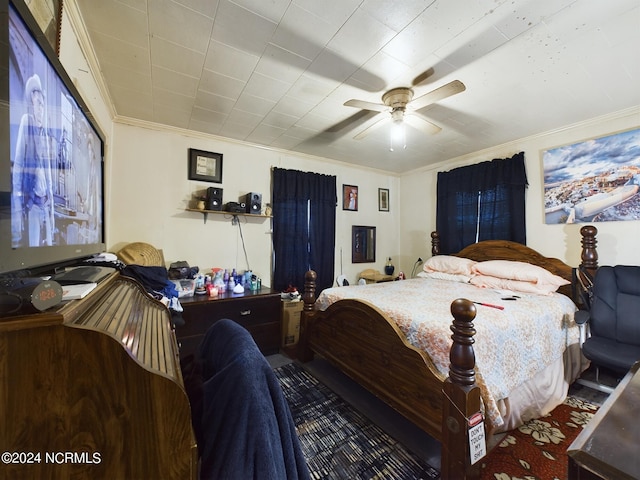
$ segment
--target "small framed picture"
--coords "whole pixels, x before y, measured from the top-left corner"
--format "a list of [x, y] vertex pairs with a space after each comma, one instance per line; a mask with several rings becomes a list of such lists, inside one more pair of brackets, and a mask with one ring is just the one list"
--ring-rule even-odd
[[343, 185], [343, 210], [358, 211], [358, 187], [351, 185]]
[[378, 195], [379, 211], [389, 212], [389, 189], [379, 188], [378, 191]]
[[189, 171], [188, 180], [197, 180], [216, 183], [222, 183], [222, 164], [223, 154], [210, 152], [194, 149], [189, 149]]

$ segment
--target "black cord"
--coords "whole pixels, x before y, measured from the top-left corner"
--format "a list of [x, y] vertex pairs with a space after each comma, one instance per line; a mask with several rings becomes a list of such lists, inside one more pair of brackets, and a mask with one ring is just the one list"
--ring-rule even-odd
[[422, 264], [423, 261], [420, 256], [417, 261], [414, 264], [412, 271], [411, 278], [415, 277], [416, 270], [419, 265]]
[[251, 271], [247, 254], [246, 248], [242, 231], [241, 226], [241, 222], [239, 221], [237, 222], [242, 242], [243, 252], [244, 250], [245, 259], [247, 266], [247, 270]]

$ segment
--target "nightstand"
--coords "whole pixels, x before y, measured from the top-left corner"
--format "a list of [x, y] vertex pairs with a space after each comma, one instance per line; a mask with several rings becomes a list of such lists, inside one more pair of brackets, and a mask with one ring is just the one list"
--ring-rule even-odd
[[363, 279], [368, 283], [378, 283], [387, 282], [395, 280], [395, 278], [393, 275], [389, 275], [383, 274], [376, 270], [372, 269], [367, 269], [360, 273], [359, 279]]

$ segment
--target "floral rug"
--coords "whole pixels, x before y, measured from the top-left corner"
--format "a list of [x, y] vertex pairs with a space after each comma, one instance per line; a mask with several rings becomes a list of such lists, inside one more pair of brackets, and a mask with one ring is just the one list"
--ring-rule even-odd
[[557, 407], [547, 416], [533, 420], [508, 433], [500, 444], [495, 447], [482, 461], [482, 479], [503, 480], [563, 480], [567, 478], [568, 471], [566, 451], [576, 437], [593, 416], [599, 407], [570, 395], [565, 402]]

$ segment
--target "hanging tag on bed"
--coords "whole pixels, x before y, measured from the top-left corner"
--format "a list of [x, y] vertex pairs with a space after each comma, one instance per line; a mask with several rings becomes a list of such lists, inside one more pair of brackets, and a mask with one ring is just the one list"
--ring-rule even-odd
[[486, 456], [486, 442], [483, 418], [482, 414], [479, 412], [470, 417], [468, 421], [469, 429], [468, 427], [469, 436], [470, 456], [471, 466], [479, 460]]

